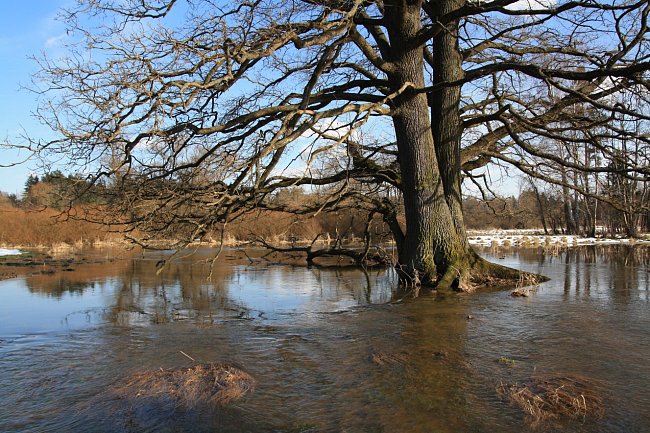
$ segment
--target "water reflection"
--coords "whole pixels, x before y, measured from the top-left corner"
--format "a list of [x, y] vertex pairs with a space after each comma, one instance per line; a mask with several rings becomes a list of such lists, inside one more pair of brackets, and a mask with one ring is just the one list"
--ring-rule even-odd
[[[617, 303], [626, 304], [639, 298], [648, 300], [649, 285], [647, 276], [649, 259], [648, 248], [634, 248], [627, 246], [611, 247], [589, 248], [581, 250], [571, 250], [563, 253], [566, 269], [564, 281], [564, 290], [567, 295], [573, 293], [577, 296], [582, 295], [602, 298]], [[591, 293], [594, 287], [595, 292]]]
[[530, 249], [517, 250], [513, 249], [485, 249], [481, 252], [490, 259], [511, 266], [519, 267], [529, 271], [549, 276], [552, 280], [551, 285], [555, 285], [558, 281], [562, 281], [564, 293], [567, 297], [588, 297], [616, 303], [627, 303], [640, 299], [647, 301], [650, 299], [650, 280], [647, 275], [650, 264], [650, 248], [625, 245], [606, 245], [602, 246], [589, 246], [553, 252], [553, 254], [540, 254], [538, 250]]
[[26, 277], [24, 282], [31, 293], [52, 297], [63, 302], [87, 292], [111, 292], [113, 300], [107, 304], [86, 308], [83, 313], [94, 313], [98, 320], [107, 320], [123, 326], [130, 325], [158, 324], [188, 320], [208, 324], [226, 320], [275, 320], [295, 314], [337, 311], [356, 306], [389, 302], [395, 277], [388, 269], [362, 273], [356, 269], [328, 269], [285, 266], [258, 263], [254, 265], [238, 259], [237, 254], [227, 255], [215, 265], [205, 260], [213, 252], [204, 251], [182, 259], [168, 262], [161, 270], [160, 260], [168, 257], [168, 253], [146, 253], [105, 264], [80, 264], [63, 272], [51, 273], [36, 272]]
[[130, 259], [117, 259], [108, 261], [108, 263], [87, 263], [81, 262], [77, 264], [56, 272], [50, 269], [41, 269], [38, 267], [34, 269], [24, 277], [25, 284], [30, 292], [41, 295], [54, 298], [59, 299], [71, 294], [82, 295], [84, 291], [96, 289], [100, 290], [110, 284], [113, 279], [122, 274], [128, 265]]

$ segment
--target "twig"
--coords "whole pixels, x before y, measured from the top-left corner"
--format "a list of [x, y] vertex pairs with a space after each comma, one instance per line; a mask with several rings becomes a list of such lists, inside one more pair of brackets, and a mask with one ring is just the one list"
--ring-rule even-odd
[[196, 360], [181, 350], [180, 353], [188, 358], [194, 362], [196, 362]]

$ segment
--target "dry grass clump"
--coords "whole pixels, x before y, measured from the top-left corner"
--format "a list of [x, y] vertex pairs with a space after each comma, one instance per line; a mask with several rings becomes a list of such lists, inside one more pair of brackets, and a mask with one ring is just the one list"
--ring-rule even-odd
[[184, 368], [164, 369], [134, 374], [122, 385], [116, 389], [117, 395], [127, 398], [170, 398], [176, 401], [179, 406], [191, 407], [200, 404], [206, 404], [222, 405], [238, 399], [253, 389], [254, 381], [251, 376], [235, 367], [226, 364], [206, 363]]
[[534, 421], [562, 418], [583, 419], [588, 417], [599, 418], [603, 416], [605, 412], [603, 400], [593, 385], [588, 379], [572, 376], [561, 376], [548, 378], [532, 378], [522, 383], [508, 384], [501, 383], [497, 388], [497, 393], [522, 409]]

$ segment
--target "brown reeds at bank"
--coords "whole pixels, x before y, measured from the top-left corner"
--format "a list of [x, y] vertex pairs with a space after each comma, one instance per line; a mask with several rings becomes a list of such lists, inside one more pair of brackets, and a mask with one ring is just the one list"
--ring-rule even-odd
[[[58, 210], [49, 208], [25, 209], [6, 206], [0, 206], [0, 245], [9, 246], [32, 247], [51, 247], [58, 244], [74, 245], [91, 244], [121, 239], [121, 235], [111, 232], [111, 227], [78, 219], [74, 219]], [[78, 215], [82, 215], [82, 210], [77, 209], [69, 212], [74, 212]]]

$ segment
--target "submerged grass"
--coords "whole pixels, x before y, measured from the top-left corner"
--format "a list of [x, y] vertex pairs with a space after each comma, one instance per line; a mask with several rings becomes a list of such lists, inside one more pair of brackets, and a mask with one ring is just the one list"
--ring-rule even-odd
[[118, 396], [125, 398], [172, 398], [179, 406], [192, 407], [201, 404], [223, 405], [240, 398], [253, 389], [254, 381], [250, 375], [235, 367], [226, 364], [206, 363], [190, 367], [167, 369], [138, 373], [130, 377], [115, 390]]
[[533, 422], [549, 419], [567, 418], [574, 419], [601, 418], [605, 412], [603, 399], [592, 382], [586, 378], [574, 376], [559, 376], [547, 378], [532, 378], [520, 383], [509, 384], [501, 383], [497, 386], [497, 393], [503, 398], [522, 409]]
[[514, 359], [503, 356], [498, 359], [497, 358], [497, 363], [510, 367], [514, 367], [516, 365], [516, 361]]
[[371, 354], [371, 360], [374, 364], [378, 366], [397, 365], [403, 366], [407, 365], [409, 359], [407, 354], [403, 353], [392, 353], [380, 352], [376, 352]]

